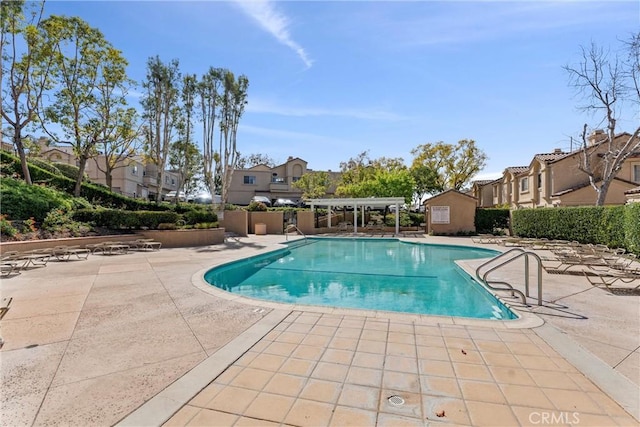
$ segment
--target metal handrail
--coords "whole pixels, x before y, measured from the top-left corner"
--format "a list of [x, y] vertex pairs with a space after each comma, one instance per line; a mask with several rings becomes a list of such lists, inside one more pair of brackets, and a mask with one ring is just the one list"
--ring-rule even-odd
[[[542, 306], [542, 260], [537, 254], [526, 251], [520, 248], [514, 248], [491, 259], [476, 268], [476, 278], [493, 290], [503, 290], [510, 291], [513, 296], [515, 292], [521, 297], [524, 304], [526, 304], [526, 298], [530, 297], [529, 292], [529, 257], [533, 257], [537, 262], [538, 272], [537, 270], [538, 305]], [[489, 282], [486, 277], [492, 272], [524, 256], [525, 264], [525, 291], [524, 293], [519, 290], [514, 288], [511, 284], [501, 281]], [[514, 252], [518, 252], [518, 254], [494, 266], [488, 270], [480, 278], [480, 270], [504, 257]], [[496, 284], [505, 285], [505, 288], [495, 287]]]
[[288, 241], [288, 230], [290, 230], [292, 228], [298, 233], [302, 235], [306, 242], [307, 238], [307, 236], [294, 224], [288, 224], [285, 228], [284, 232], [285, 236], [285, 240]]

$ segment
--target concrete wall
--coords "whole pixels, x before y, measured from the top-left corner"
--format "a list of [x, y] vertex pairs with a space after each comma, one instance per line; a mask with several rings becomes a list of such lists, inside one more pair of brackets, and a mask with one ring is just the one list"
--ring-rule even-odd
[[255, 223], [265, 223], [267, 226], [267, 234], [283, 234], [284, 220], [284, 216], [282, 211], [274, 211], [270, 212], [249, 212], [249, 233], [254, 235], [255, 231]]
[[297, 226], [300, 231], [305, 234], [309, 235], [316, 234], [317, 230], [315, 228], [315, 219], [314, 212], [310, 211], [297, 211]]
[[228, 232], [232, 232], [238, 235], [243, 236], [247, 236], [249, 228], [248, 222], [249, 214], [247, 211], [241, 210], [236, 210], [232, 211], [224, 211], [224, 218], [220, 222], [220, 226], [224, 228]]
[[177, 230], [151, 230], [141, 231], [140, 234], [145, 238], [151, 238], [162, 243], [162, 248], [191, 247], [207, 246], [209, 245], [223, 243], [225, 230], [224, 228], [218, 228], [214, 229], [199, 229]]
[[[475, 218], [476, 200], [473, 198], [456, 191], [447, 191], [428, 200], [426, 204], [427, 210], [427, 232], [437, 234], [454, 234], [460, 232], [475, 232], [475, 226], [474, 222]], [[434, 219], [433, 208], [445, 207], [446, 205], [449, 209], [449, 224], [437, 223], [433, 223]]]
[[26, 251], [53, 248], [60, 245], [73, 246], [80, 246], [82, 247], [87, 244], [95, 244], [110, 241], [126, 242], [142, 238], [142, 236], [138, 234], [126, 234], [124, 235], [94, 236], [90, 237], [67, 238], [53, 239], [35, 240], [8, 242], [4, 242], [0, 244], [0, 253], [4, 253], [8, 251]]

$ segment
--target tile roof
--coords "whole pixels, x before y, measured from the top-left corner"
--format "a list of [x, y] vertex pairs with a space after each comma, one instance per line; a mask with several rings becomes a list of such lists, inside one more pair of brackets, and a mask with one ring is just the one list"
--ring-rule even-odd
[[510, 167], [507, 167], [506, 169], [507, 171], [517, 175], [518, 174], [520, 174], [529, 170], [529, 167], [527, 166], [514, 166]]
[[555, 153], [543, 153], [535, 154], [534, 157], [535, 158], [543, 162], [552, 162], [560, 159], [572, 153], [563, 152], [557, 153], [553, 152]]
[[634, 188], [632, 188], [624, 192], [626, 194], [640, 194], [640, 186]]

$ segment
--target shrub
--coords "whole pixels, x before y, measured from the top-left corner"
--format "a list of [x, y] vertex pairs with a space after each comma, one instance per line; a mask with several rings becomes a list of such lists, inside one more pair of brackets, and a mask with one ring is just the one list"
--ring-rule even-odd
[[53, 174], [58, 175], [62, 175], [61, 171], [55, 166], [51, 163], [42, 159], [36, 158], [32, 158], [28, 160], [28, 162], [36, 166]]
[[216, 228], [218, 227], [218, 223], [216, 222], [205, 222], [201, 223], [196, 223], [193, 227], [193, 228], [198, 229], [207, 229]]
[[74, 205], [73, 198], [68, 195], [43, 186], [35, 185], [28, 185], [22, 181], [11, 178], [3, 178], [0, 182], [0, 192], [2, 199], [2, 212], [10, 218], [16, 220], [34, 218], [35, 221], [42, 222], [49, 211], [58, 208], [64, 209], [68, 211], [72, 209]]
[[[66, 177], [75, 181], [79, 174], [79, 169], [77, 166], [64, 163], [55, 163], [55, 167], [59, 170], [60, 173]], [[88, 179], [87, 173], [82, 179]]]
[[513, 222], [512, 227], [515, 235], [523, 237], [543, 238], [576, 241], [583, 243], [605, 244], [611, 247], [623, 247], [627, 250], [636, 253], [640, 253], [640, 204], [635, 203], [630, 205], [620, 206], [593, 206], [558, 208], [523, 209], [512, 212]]
[[52, 209], [46, 216], [42, 224], [42, 230], [51, 234], [67, 233], [73, 236], [79, 236], [85, 234], [90, 228], [89, 226], [80, 222], [76, 221], [72, 218], [72, 213], [68, 212], [63, 209]]
[[18, 230], [14, 227], [12, 225], [10, 221], [8, 220], [6, 215], [2, 214], [1, 216], [0, 214], [0, 235], [10, 237], [12, 238], [18, 234]]
[[183, 217], [186, 223], [193, 225], [199, 223], [212, 223], [218, 221], [217, 214], [209, 210], [205, 210], [201, 209], [195, 210], [195, 209], [184, 213]]
[[477, 233], [490, 233], [495, 234], [499, 233], [499, 230], [507, 229], [509, 226], [509, 222], [510, 210], [502, 208], [477, 208], [475, 214], [475, 227]]
[[246, 210], [251, 212], [256, 211], [267, 211], [268, 209], [267, 207], [264, 203], [260, 202], [253, 201], [247, 206]]

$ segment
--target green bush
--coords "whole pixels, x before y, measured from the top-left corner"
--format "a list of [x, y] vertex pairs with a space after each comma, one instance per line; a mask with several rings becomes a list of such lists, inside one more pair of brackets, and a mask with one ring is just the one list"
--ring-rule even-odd
[[577, 241], [581, 243], [605, 244], [611, 247], [623, 247], [627, 250], [636, 253], [640, 253], [640, 207], [638, 203], [621, 206], [594, 206], [530, 209], [516, 210], [512, 212], [513, 221], [512, 228], [515, 235], [522, 237], [544, 238]]
[[246, 210], [251, 212], [256, 211], [267, 211], [267, 207], [264, 203], [260, 202], [253, 201], [247, 206]]
[[68, 211], [82, 202], [75, 202], [71, 196], [59, 192], [47, 187], [38, 185], [27, 185], [24, 181], [11, 178], [3, 178], [0, 182], [0, 195], [2, 199], [2, 213], [12, 220], [24, 220], [32, 217], [38, 222], [42, 222], [49, 211], [53, 209], [61, 208]]
[[182, 217], [175, 212], [167, 211], [129, 211], [118, 209], [109, 209], [102, 208], [98, 209], [80, 209], [75, 212], [73, 218], [79, 221], [85, 222], [89, 222], [97, 226], [115, 229], [139, 229], [143, 228], [150, 229], [157, 229], [161, 223], [172, 223], [176, 224]]
[[510, 210], [502, 208], [477, 208], [475, 215], [475, 227], [477, 233], [489, 233], [498, 234], [499, 230], [509, 229], [509, 222]]
[[183, 216], [184, 219], [187, 224], [194, 225], [198, 223], [210, 223], [217, 222], [218, 220], [217, 214], [207, 209], [194, 209], [184, 213]]
[[54, 165], [50, 162], [37, 158], [29, 158], [28, 162], [36, 166], [53, 174], [58, 175], [62, 175], [62, 172]]
[[623, 223], [625, 247], [627, 250], [640, 256], [640, 203], [632, 203], [625, 206], [623, 214]]
[[6, 215], [0, 215], [0, 235], [10, 237], [14, 237], [17, 233], [18, 235], [18, 231], [7, 218]]
[[[61, 174], [70, 179], [76, 181], [79, 174], [79, 169], [77, 166], [64, 163], [54, 163], [55, 167], [58, 169]], [[88, 175], [84, 174], [84, 180], [88, 179]]]

